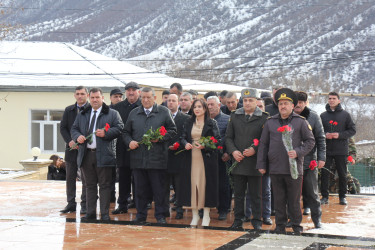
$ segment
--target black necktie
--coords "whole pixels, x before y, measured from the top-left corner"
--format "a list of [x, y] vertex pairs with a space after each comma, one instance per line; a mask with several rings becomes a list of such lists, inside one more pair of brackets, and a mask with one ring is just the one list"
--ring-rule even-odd
[[90, 126], [88, 131], [88, 135], [92, 133], [93, 132], [96, 118], [96, 112], [98, 111], [94, 111], [94, 114], [91, 120]]
[[146, 109], [145, 111], [147, 116], [148, 117], [150, 113], [150, 110]]

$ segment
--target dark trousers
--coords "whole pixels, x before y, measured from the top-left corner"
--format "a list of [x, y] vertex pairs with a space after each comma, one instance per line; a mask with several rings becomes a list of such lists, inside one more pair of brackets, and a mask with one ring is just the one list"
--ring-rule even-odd
[[[325, 167], [329, 170], [330, 170], [334, 160], [339, 179], [339, 196], [340, 198], [344, 198], [346, 197], [347, 187], [347, 157], [342, 155], [338, 155], [340, 156], [327, 156]], [[329, 194], [329, 179], [330, 173], [326, 170], [322, 169], [321, 172], [321, 191], [322, 197], [327, 198], [328, 198]]]
[[231, 192], [230, 188], [229, 177], [226, 170], [226, 166], [224, 162], [220, 159], [218, 160], [219, 168], [219, 197], [218, 212], [221, 213], [227, 213], [230, 208], [231, 198]]
[[111, 187], [111, 200], [113, 196], [115, 199], [116, 195], [116, 185], [117, 173], [116, 168], [113, 168], [112, 174]]
[[[302, 183], [304, 177], [300, 176], [296, 179], [292, 179], [291, 175], [274, 175], [270, 174], [271, 178], [272, 186], [274, 197], [275, 215], [276, 227], [285, 228], [288, 219], [288, 215], [292, 223], [293, 230], [303, 229], [300, 225], [302, 220], [302, 215], [300, 203], [302, 188]], [[289, 213], [287, 214], [287, 203]]]
[[98, 195], [98, 190], [97, 186], [99, 185], [100, 208], [100, 212], [102, 215], [109, 214], [110, 198], [111, 188], [111, 184], [113, 168], [111, 167], [97, 167], [96, 152], [86, 150], [84, 158], [82, 164], [81, 168], [83, 172], [83, 175], [86, 180], [86, 187], [87, 209], [87, 214], [90, 215], [96, 214], [96, 210]]
[[[271, 214], [271, 180], [269, 174], [266, 174], [262, 176], [262, 217], [265, 219], [270, 218]], [[251, 217], [252, 212], [251, 205], [251, 193], [247, 191], [246, 198], [246, 207], [245, 216], [247, 217]], [[248, 191], [250, 188], [250, 184], [248, 184]]]
[[155, 205], [155, 218], [158, 220], [165, 217], [165, 213], [167, 212], [165, 204], [165, 190], [166, 174], [166, 170], [156, 169], [133, 169], [134, 181], [135, 181], [136, 197], [137, 218], [147, 219], [147, 204], [150, 200], [154, 199]]
[[251, 203], [253, 218], [253, 220], [261, 220], [262, 208], [262, 199], [261, 193], [262, 187], [261, 180], [261, 176], [251, 176], [237, 175], [233, 175], [234, 187], [234, 210], [235, 220], [242, 220], [245, 215], [245, 196], [247, 188], [249, 183], [250, 187], [248, 190], [251, 196]]
[[[69, 205], [76, 205], [76, 199], [75, 201], [76, 195], [76, 189], [77, 173], [78, 169], [77, 162], [75, 161], [66, 161], [66, 187], [67, 201]], [[86, 207], [86, 183], [85, 179], [81, 173], [82, 188], [81, 201], [81, 207]]]
[[303, 200], [303, 204], [305, 208], [308, 207], [311, 209], [311, 217], [313, 221], [315, 224], [319, 222], [321, 217], [322, 212], [321, 207], [318, 190], [318, 171], [316, 167], [314, 170], [306, 169], [304, 172], [302, 190]]
[[[172, 184], [173, 185], [176, 199], [176, 204], [179, 204], [180, 193], [177, 185], [180, 181], [180, 177], [179, 173], [167, 173], [167, 178], [165, 182], [166, 195], [165, 196], [165, 202], [166, 210], [169, 210], [170, 188], [170, 184]], [[176, 212], [179, 213], [183, 213], [183, 211], [182, 206], [177, 205], [176, 208]]]
[[[131, 184], [132, 184], [131, 180], [132, 175], [132, 171], [129, 166], [122, 166], [118, 168], [119, 178], [119, 194], [117, 202], [119, 206], [119, 207], [123, 207], [126, 208], [128, 204], [128, 199], [131, 195]], [[134, 189], [133, 191], [133, 198], [134, 196]]]

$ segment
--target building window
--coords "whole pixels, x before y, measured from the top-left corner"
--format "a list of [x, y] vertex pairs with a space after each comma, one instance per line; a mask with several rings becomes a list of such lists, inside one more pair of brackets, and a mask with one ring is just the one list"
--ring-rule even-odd
[[60, 124], [63, 114], [64, 110], [31, 110], [31, 134], [30, 132], [31, 140], [31, 147], [39, 147], [43, 153], [63, 153], [65, 150], [65, 143], [60, 133]]

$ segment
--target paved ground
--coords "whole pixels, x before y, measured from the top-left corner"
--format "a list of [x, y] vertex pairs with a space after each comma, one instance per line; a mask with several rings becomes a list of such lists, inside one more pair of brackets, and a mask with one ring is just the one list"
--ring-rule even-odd
[[[249, 223], [244, 224], [246, 231], [231, 231], [227, 229], [233, 221], [233, 211], [228, 217], [226, 221], [217, 221], [217, 210], [212, 210], [210, 227], [191, 228], [189, 224], [191, 219], [191, 212], [186, 209], [183, 220], [174, 220], [175, 212], [167, 220], [168, 225], [164, 226], [156, 224], [153, 215], [153, 208], [149, 212], [149, 223], [145, 225], [135, 225], [130, 221], [135, 217], [136, 209], [130, 209], [128, 213], [115, 216], [111, 216], [112, 222], [102, 224], [99, 220], [88, 223], [81, 223], [79, 212], [61, 216], [59, 212], [65, 205], [65, 182], [47, 181], [0, 181], [0, 249], [75, 249], [79, 248], [116, 249], [122, 248], [133, 249], [139, 248], [146, 249], [250, 249], [339, 249], [343, 248], [348, 249], [356, 248], [375, 249], [375, 225], [368, 222], [375, 217], [372, 209], [368, 209], [367, 204], [375, 204], [375, 196], [352, 196], [348, 197], [349, 206], [339, 206], [337, 196], [330, 196], [330, 205], [323, 205], [323, 228], [319, 230], [314, 229], [310, 216], [304, 216], [303, 225], [305, 232], [300, 236], [295, 236], [290, 232], [286, 235], [278, 235], [273, 233], [274, 226], [263, 226], [262, 231], [258, 232], [254, 231]], [[111, 204], [112, 209], [116, 204]]]

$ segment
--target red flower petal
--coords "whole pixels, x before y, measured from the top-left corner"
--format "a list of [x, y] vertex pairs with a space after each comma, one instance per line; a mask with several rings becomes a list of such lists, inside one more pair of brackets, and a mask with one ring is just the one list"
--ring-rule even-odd
[[160, 134], [160, 135], [165, 136], [166, 132], [167, 132], [164, 126], [161, 126], [159, 130]]
[[105, 126], [105, 131], [108, 131], [110, 127], [110, 126], [107, 122]]
[[334, 123], [333, 121], [333, 125], [336, 126], [339, 124], [335, 121]]
[[258, 146], [259, 144], [259, 140], [257, 139], [255, 139], [253, 140], [254, 146]]
[[332, 124], [333, 122], [333, 120], [330, 120], [329, 123]]
[[349, 155], [347, 159], [349, 162], [353, 162], [353, 157]]

